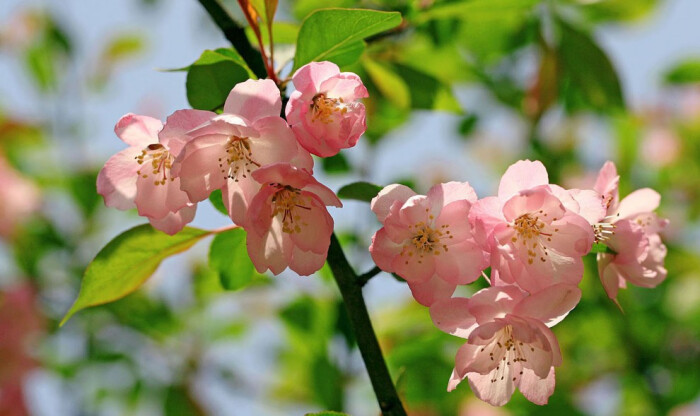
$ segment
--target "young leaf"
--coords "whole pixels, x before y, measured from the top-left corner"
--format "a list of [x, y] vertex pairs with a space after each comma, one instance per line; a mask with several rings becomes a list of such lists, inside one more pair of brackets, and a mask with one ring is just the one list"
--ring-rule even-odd
[[431, 75], [406, 65], [400, 64], [394, 64], [398, 76], [402, 78], [406, 84], [412, 86], [409, 90], [410, 94], [411, 109], [441, 110], [459, 113], [461, 110], [459, 103], [454, 96], [450, 87]]
[[222, 199], [222, 192], [219, 188], [210, 194], [209, 199], [212, 204], [218, 211], [227, 216], [228, 216], [228, 213]]
[[381, 191], [382, 187], [366, 182], [355, 182], [342, 187], [338, 192], [338, 197], [342, 199], [350, 199], [369, 202]]
[[236, 84], [255, 77], [244, 61], [234, 50], [221, 48], [214, 51], [205, 50], [197, 61], [189, 67], [186, 82], [186, 88], [188, 101], [193, 108], [204, 110], [214, 110], [222, 107], [231, 90]]
[[246, 234], [244, 230], [240, 228], [236, 228], [219, 234], [214, 238], [210, 247], [209, 256], [209, 262], [210, 268], [218, 273], [223, 288], [227, 290], [238, 290], [245, 287], [252, 282], [253, 279], [260, 276], [256, 271], [247, 253], [246, 244]]
[[164, 259], [170, 256], [187, 250], [198, 241], [212, 233], [209, 231], [186, 227], [176, 235], [170, 236], [154, 229], [148, 223], [133, 228], [121, 234], [107, 244], [97, 255], [85, 271], [78, 297], [61, 322], [61, 326], [75, 313], [85, 308], [110, 302], [121, 298], [136, 290], [150, 277]]
[[363, 39], [398, 26], [402, 20], [399, 12], [386, 12], [358, 9], [323, 9], [310, 14], [303, 22], [299, 33], [294, 61], [294, 70], [312, 61], [332, 61], [339, 65], [345, 65], [353, 63], [359, 58], [365, 48]]
[[688, 59], [676, 65], [665, 74], [664, 79], [665, 83], [673, 85], [700, 83], [700, 57], [693, 59]]

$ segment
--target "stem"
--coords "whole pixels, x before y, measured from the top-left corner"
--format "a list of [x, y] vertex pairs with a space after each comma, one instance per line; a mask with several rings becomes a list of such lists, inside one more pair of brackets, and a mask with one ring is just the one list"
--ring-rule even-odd
[[221, 5], [218, 0], [198, 0], [219, 28], [221, 29], [225, 36], [231, 43], [234, 48], [246, 62], [257, 77], [262, 79], [267, 76], [266, 63], [263, 62], [261, 54], [253, 48], [248, 39], [242, 26], [238, 25]]
[[367, 272], [362, 274], [357, 277], [358, 284], [363, 287], [370, 279], [382, 271], [377, 265]]
[[362, 293], [362, 285], [354, 271], [349, 264], [337, 238], [333, 232], [331, 239], [327, 260], [340, 291], [351, 323], [354, 334], [373, 387], [380, 408], [384, 416], [407, 416], [400, 400], [388, 370], [377, 339], [373, 329]]

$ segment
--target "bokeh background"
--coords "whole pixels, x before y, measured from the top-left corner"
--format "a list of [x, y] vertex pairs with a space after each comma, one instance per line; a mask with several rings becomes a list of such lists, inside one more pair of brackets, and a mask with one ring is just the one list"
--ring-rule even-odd
[[[460, 341], [433, 327], [427, 310], [412, 300], [407, 286], [382, 272], [364, 288], [373, 321], [398, 389], [411, 415], [700, 415], [700, 25], [700, 1], [688, 0], [301, 0], [280, 2], [276, 57], [284, 73], [301, 19], [320, 7], [360, 7], [401, 11], [406, 23], [388, 35], [371, 38], [361, 61], [344, 69], [359, 73], [370, 90], [368, 131], [357, 147], [316, 164], [321, 180], [335, 190], [351, 181], [366, 180], [383, 185], [401, 181], [424, 193], [434, 182], [468, 180], [482, 197], [494, 192], [504, 168], [520, 158], [541, 159], [549, 169], [551, 181], [569, 187], [588, 187], [605, 160], [615, 160], [620, 171], [622, 196], [639, 187], [652, 187], [662, 194], [661, 214], [672, 221], [666, 232], [668, 279], [655, 289], [628, 288], [619, 296], [624, 314], [607, 299], [597, 277], [594, 257], [588, 256], [581, 304], [555, 329], [565, 361], [557, 371], [557, 388], [547, 407], [534, 406], [517, 393], [506, 407], [495, 409], [476, 400], [465, 382], [449, 395], [445, 388]], [[205, 50], [230, 46], [196, 0], [46, 1], [3, 0], [0, 6], [0, 415], [298, 415], [330, 408], [358, 416], [379, 414], [337, 290], [326, 269], [307, 279], [288, 272], [276, 278], [256, 276], [226, 290], [207, 264], [208, 241], [164, 263], [142, 289], [118, 302], [82, 311], [60, 329], [57, 324], [77, 295], [83, 270], [101, 247], [120, 232], [144, 221], [133, 213], [106, 209], [94, 188], [96, 173], [107, 158], [124, 147], [111, 130], [121, 115], [133, 112], [161, 118], [188, 105], [183, 70]], [[361, 272], [373, 267], [366, 248], [378, 224], [365, 203], [351, 201], [332, 214], [351, 263]], [[206, 229], [231, 223], [206, 202], [201, 204], [194, 225]], [[225, 1], [226, 8], [243, 23], [235, 1]], [[483, 280], [459, 291], [467, 295], [484, 286]]]

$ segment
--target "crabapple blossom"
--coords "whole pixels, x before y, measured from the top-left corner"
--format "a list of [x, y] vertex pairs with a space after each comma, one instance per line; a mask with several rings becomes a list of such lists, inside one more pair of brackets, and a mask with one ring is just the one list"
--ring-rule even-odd
[[655, 191], [648, 188], [636, 190], [619, 202], [618, 188], [619, 180], [615, 166], [612, 162], [606, 162], [599, 174], [594, 189], [601, 194], [602, 205], [606, 208], [608, 216], [594, 226], [596, 240], [607, 245], [614, 253], [598, 253], [599, 276], [608, 296], [615, 300], [619, 289], [626, 287], [626, 282], [643, 287], [654, 287], [664, 280], [667, 274], [664, 263], [667, 250], [659, 234], [669, 222], [653, 213], [660, 203], [660, 195]]
[[111, 157], [100, 172], [97, 179], [97, 192], [103, 196], [107, 206], [123, 210], [137, 208], [139, 215], [147, 217], [154, 227], [170, 235], [175, 234], [194, 218], [196, 207], [189, 199], [186, 193], [180, 190], [180, 180], [174, 176], [171, 170], [173, 162], [183, 146], [179, 132], [188, 129], [204, 120], [207, 115], [202, 112], [190, 113], [187, 118], [181, 118], [181, 112], [177, 112], [168, 118], [165, 128], [159, 120], [145, 116], [130, 114], [123, 116], [115, 126], [115, 134], [130, 146]]
[[[237, 84], [230, 92], [221, 115], [210, 112], [207, 120], [184, 134], [187, 143], [174, 164], [173, 173], [180, 178], [182, 190], [186, 192], [191, 200], [196, 202], [206, 199], [213, 190], [222, 189], [223, 201], [232, 220], [239, 225], [244, 225], [247, 207], [260, 186], [250, 175], [259, 167], [278, 162], [289, 162], [301, 168], [312, 170], [313, 162], [309, 153], [299, 147], [292, 132], [286, 122], [279, 116], [282, 104], [279, 90], [273, 81], [267, 80], [250, 80]], [[180, 114], [183, 118], [195, 110], [183, 110]]]
[[580, 299], [581, 293], [577, 286], [562, 283], [549, 286], [530, 295], [515, 286], [490, 287], [479, 291], [470, 298], [451, 298], [436, 302], [430, 308], [431, 317], [436, 326], [446, 332], [469, 340], [457, 352], [454, 370], [448, 384], [448, 391], [453, 391], [465, 377], [477, 397], [495, 406], [501, 406], [508, 402], [516, 386], [531, 402], [542, 405], [546, 404], [554, 389], [554, 367], [561, 365], [562, 359], [558, 343], [555, 336], [549, 328], [562, 320], [576, 305]]
[[345, 72], [341, 73], [337, 65], [331, 62], [312, 62], [297, 70], [292, 79], [296, 90], [291, 94], [286, 110], [287, 119], [301, 145], [310, 152], [318, 156], [327, 157], [337, 154], [341, 149], [353, 147], [366, 129], [365, 106], [356, 100], [368, 97], [368, 93], [361, 80], [356, 74]]
[[[581, 257], [589, 252], [594, 238], [592, 227], [585, 218], [565, 206], [548, 183], [548, 177], [545, 167], [538, 161], [518, 161], [509, 167], [501, 179], [497, 196], [484, 198], [475, 203], [469, 213], [469, 219], [473, 226], [476, 239], [491, 256], [493, 285], [514, 284], [531, 293], [538, 291], [552, 284], [563, 282], [576, 285], [583, 276], [583, 263]], [[567, 192], [566, 199], [570, 198], [569, 203], [579, 204]]]
[[288, 267], [301, 275], [310, 275], [322, 267], [326, 259], [334, 223], [325, 206], [341, 207], [342, 203], [331, 190], [314, 179], [309, 172], [286, 163], [277, 163], [255, 170], [252, 174], [253, 178], [262, 185], [252, 199], [247, 214], [247, 247], [249, 255], [257, 271], [262, 273], [269, 269], [276, 276]]
[[383, 226], [373, 237], [369, 250], [375, 263], [384, 271], [397, 273], [406, 280], [415, 298], [422, 304], [428, 306], [438, 299], [451, 296], [457, 285], [471, 283], [479, 277], [483, 269], [487, 267], [487, 257], [474, 240], [467, 218], [470, 208], [477, 199], [475, 192], [467, 182], [451, 182], [433, 186], [425, 196], [418, 195], [406, 186], [396, 184], [385, 187], [371, 202], [371, 208]]

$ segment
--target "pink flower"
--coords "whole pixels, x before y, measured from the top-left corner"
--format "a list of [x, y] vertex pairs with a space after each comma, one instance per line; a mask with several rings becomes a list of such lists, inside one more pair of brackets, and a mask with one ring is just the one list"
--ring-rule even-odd
[[451, 296], [457, 285], [471, 283], [479, 277], [483, 269], [487, 267], [487, 257], [474, 240], [467, 218], [471, 206], [477, 199], [475, 192], [468, 183], [450, 182], [433, 186], [426, 196], [416, 194], [408, 187], [401, 185], [391, 185], [384, 188], [371, 202], [371, 208], [383, 226], [373, 237], [369, 250], [375, 263], [384, 271], [396, 273], [407, 281], [416, 299], [422, 304], [428, 306], [438, 299]]
[[183, 143], [179, 138], [181, 131], [186, 130], [203, 121], [208, 115], [204, 112], [189, 113], [189, 118], [182, 118], [180, 111], [169, 117], [165, 126], [158, 120], [150, 117], [131, 114], [124, 115], [115, 126], [115, 134], [130, 146], [111, 157], [100, 172], [97, 179], [97, 192], [103, 196], [107, 206], [123, 210], [137, 208], [139, 215], [147, 217], [154, 227], [170, 235], [175, 234], [194, 218], [196, 207], [180, 189], [180, 180], [172, 175], [171, 168], [177, 154], [182, 149]]
[[554, 367], [561, 365], [562, 359], [558, 343], [555, 336], [549, 328], [562, 320], [577, 305], [582, 292], [574, 285], [556, 284], [530, 295], [513, 286], [492, 287], [479, 291], [470, 298], [451, 298], [434, 303], [429, 310], [436, 326], [446, 332], [469, 340], [459, 350], [456, 356], [456, 365], [448, 384], [448, 391], [452, 391], [466, 377], [476, 396], [492, 405], [499, 406], [506, 404], [517, 386], [528, 400], [540, 405], [546, 404], [554, 389]]
[[0, 157], [0, 236], [9, 238], [16, 234], [18, 226], [25, 221], [40, 208], [41, 200], [40, 191], [34, 183], [24, 177], [9, 164], [1, 154]]
[[[247, 209], [253, 196], [258, 192], [260, 185], [252, 178], [252, 173], [260, 167], [277, 162], [289, 162], [301, 168], [312, 170], [313, 162], [309, 153], [300, 148], [286, 122], [280, 117], [281, 101], [279, 90], [273, 81], [267, 80], [249, 80], [235, 86], [226, 100], [223, 114], [209, 113], [207, 121], [183, 134], [188, 142], [174, 164], [173, 173], [180, 178], [182, 188], [193, 202], [206, 199], [213, 190], [222, 189], [223, 200], [231, 218], [238, 225], [244, 225]], [[196, 110], [182, 110], [183, 117]]]
[[[518, 161], [507, 169], [501, 180], [497, 197], [482, 198], [472, 208], [469, 215], [477, 240], [491, 256], [492, 280], [493, 285], [514, 284], [531, 293], [535, 292], [557, 283], [577, 284], [583, 276], [583, 263], [581, 257], [589, 252], [593, 241], [593, 231], [588, 221], [576, 212], [568, 209], [557, 196], [561, 191], [548, 185], [548, 176], [545, 168], [540, 162]], [[561, 197], [568, 200], [567, 204], [580, 210], [580, 205], [568, 192]], [[581, 199], [585, 201], [590, 200], [590, 195]]]
[[660, 202], [660, 195], [655, 191], [648, 188], [636, 190], [619, 202], [618, 189], [619, 177], [613, 162], [607, 162], [601, 170], [595, 187], [598, 192], [604, 191], [602, 201], [609, 215], [602, 222], [595, 225], [596, 240], [608, 246], [614, 253], [598, 253], [598, 264], [599, 276], [608, 296], [612, 299], [616, 299], [619, 288], [625, 288], [627, 282], [643, 287], [655, 287], [666, 278], [667, 270], [663, 267], [667, 250], [659, 235], [669, 221], [660, 218], [654, 213]]
[[323, 265], [326, 259], [334, 223], [325, 206], [341, 207], [342, 203], [332, 191], [314, 179], [306, 170], [300, 169], [286, 163], [278, 163], [255, 170], [252, 174], [253, 178], [262, 185], [251, 201], [248, 211], [247, 228], [247, 247], [249, 255], [258, 272], [262, 273], [269, 269], [275, 276], [288, 267], [301, 275], [309, 275], [319, 270]]
[[318, 156], [325, 157], [336, 155], [341, 149], [354, 147], [359, 138], [366, 131], [365, 108], [357, 99], [368, 97], [368, 93], [361, 80], [355, 73], [340, 73], [338, 66], [330, 62], [312, 62], [298, 69], [292, 79], [296, 90], [291, 95], [286, 110], [287, 119], [301, 145], [310, 152]]

